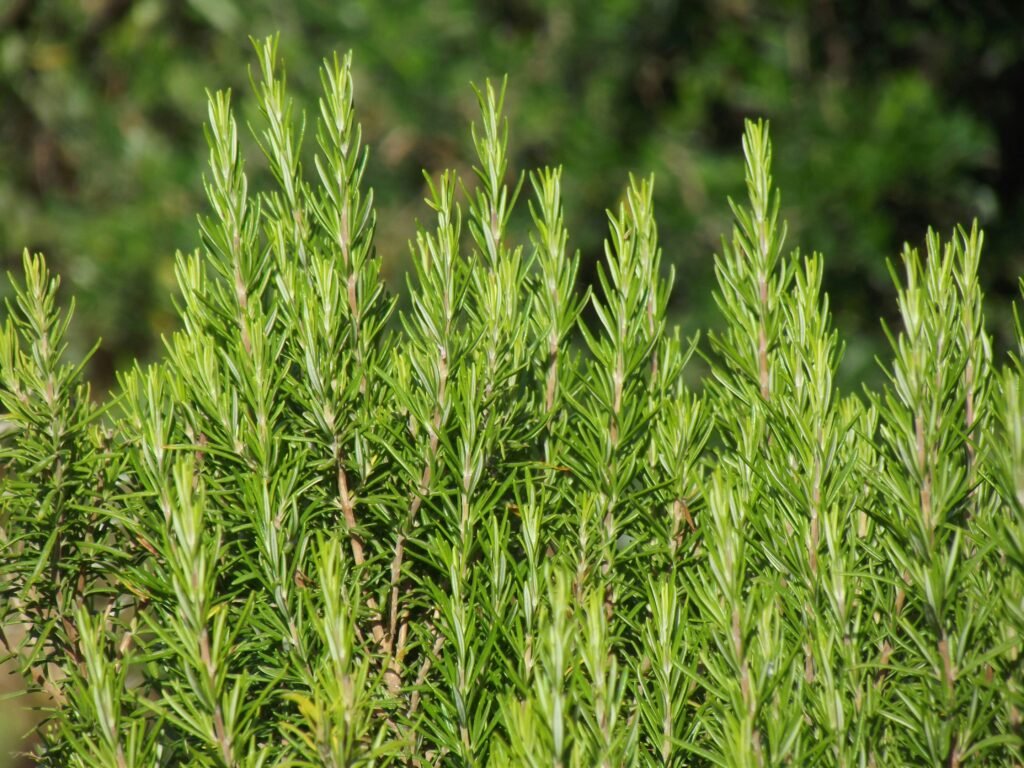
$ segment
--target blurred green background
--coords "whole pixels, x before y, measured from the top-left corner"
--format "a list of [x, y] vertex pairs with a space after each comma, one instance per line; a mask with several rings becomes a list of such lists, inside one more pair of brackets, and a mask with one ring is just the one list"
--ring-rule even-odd
[[[657, 174], [657, 214], [666, 258], [679, 272], [672, 310], [686, 333], [717, 322], [711, 299], [712, 255], [731, 226], [726, 196], [742, 194], [742, 118], [761, 115], [772, 120], [776, 172], [792, 246], [823, 251], [836, 319], [849, 345], [843, 371], [848, 384], [874, 371], [873, 355], [881, 350], [878, 316], [895, 312], [885, 258], [896, 258], [903, 241], [920, 244], [929, 223], [945, 233], [977, 216], [987, 231], [984, 285], [1000, 299], [991, 303], [994, 329], [1006, 339], [1009, 300], [1024, 269], [1024, 154], [1018, 146], [1024, 108], [1024, 3], [944, 0], [827, 2], [579, 0], [0, 0], [0, 252], [6, 269], [18, 268], [23, 247], [44, 251], [79, 301], [74, 344], [80, 350], [104, 338], [90, 373], [102, 388], [119, 363], [156, 354], [159, 334], [174, 328], [172, 254], [197, 246], [195, 213], [203, 209], [205, 88], [233, 87], [244, 118], [254, 114], [246, 67], [254, 60], [248, 38], [279, 32], [290, 83], [299, 106], [315, 106], [320, 59], [335, 50], [355, 51], [357, 105], [372, 152], [368, 175], [379, 202], [379, 240], [390, 281], [401, 286], [415, 217], [426, 217], [420, 168], [465, 167], [471, 151], [468, 128], [476, 108], [469, 82], [510, 74], [508, 101], [516, 170], [544, 164], [565, 165], [567, 214], [573, 245], [584, 252], [583, 282], [590, 282], [605, 230], [604, 209], [616, 205], [629, 171]], [[259, 184], [262, 159], [250, 140], [250, 167]]]

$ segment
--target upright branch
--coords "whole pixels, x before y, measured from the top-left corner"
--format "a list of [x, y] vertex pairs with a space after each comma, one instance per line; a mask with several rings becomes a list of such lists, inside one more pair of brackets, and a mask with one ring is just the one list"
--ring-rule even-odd
[[978, 469], [977, 453], [985, 448], [981, 443], [986, 432], [985, 427], [992, 414], [985, 406], [988, 402], [986, 387], [990, 383], [992, 367], [992, 341], [984, 326], [983, 297], [978, 275], [984, 238], [975, 221], [969, 231], [959, 228], [953, 236], [957, 243], [954, 252], [957, 263], [955, 273], [957, 288], [963, 306], [960, 327], [960, 341], [965, 361], [962, 380], [968, 473], [967, 481], [972, 490], [971, 514], [977, 513], [981, 501], [978, 491]]
[[745, 219], [734, 209], [742, 229], [737, 240], [738, 245], [743, 237], [751, 253], [757, 282], [758, 310], [758, 367], [761, 396], [767, 400], [770, 396], [770, 384], [768, 358], [768, 348], [769, 276], [773, 271], [780, 252], [784, 233], [780, 236], [777, 244], [772, 241], [778, 219], [779, 195], [771, 199], [771, 147], [768, 137], [767, 127], [761, 124], [748, 122], [743, 142], [743, 148], [749, 170], [747, 181], [752, 217]]
[[[292, 187], [303, 194], [298, 201], [301, 221], [295, 220], [287, 206], [274, 211], [277, 232], [293, 232], [309, 243], [301, 251], [291, 244], [279, 253], [281, 312], [294, 330], [290, 335], [290, 358], [303, 375], [293, 393], [307, 415], [303, 427], [317, 447], [317, 457], [329, 457], [335, 509], [339, 510], [360, 577], [368, 557], [365, 538], [371, 522], [356, 515], [361, 492], [370, 485], [375, 466], [366, 436], [382, 397], [383, 387], [376, 370], [382, 357], [381, 340], [395, 302], [385, 295], [380, 259], [374, 249], [375, 216], [372, 192], [362, 188], [368, 152], [361, 144], [361, 129], [355, 117], [350, 55], [340, 58], [336, 55], [322, 64], [321, 79], [323, 89], [316, 126], [318, 151], [314, 159], [320, 184], [304, 185], [296, 173]], [[278, 130], [282, 137], [275, 139], [275, 123], [272, 119], [264, 140], [276, 168], [297, 167], [290, 130]], [[380, 649], [385, 646], [384, 623], [376, 596], [369, 595], [373, 639]], [[272, 70], [264, 65], [265, 102], [280, 103], [283, 84], [272, 79]], [[264, 59], [274, 44], [269, 40], [264, 47]], [[283, 111], [267, 106], [266, 112]]]
[[426, 201], [438, 217], [436, 228], [432, 233], [421, 229], [416, 236], [414, 270], [421, 288], [412, 291], [412, 312], [400, 318], [410, 339], [411, 358], [398, 364], [395, 392], [408, 416], [409, 435], [414, 443], [408, 465], [413, 486], [396, 532], [390, 571], [389, 617], [387, 635], [392, 662], [389, 686], [397, 691], [401, 677], [401, 665], [408, 629], [400, 623], [400, 589], [406, 542], [430, 493], [446, 421], [450, 411], [450, 375], [455, 363], [465, 352], [457, 324], [466, 292], [464, 265], [460, 258], [461, 210], [455, 201], [456, 174], [445, 171], [437, 184], [427, 177], [430, 196]]
[[294, 258], [301, 268], [308, 265], [307, 243], [311, 224], [307, 217], [304, 198], [309, 195], [306, 183], [303, 179], [300, 158], [305, 130], [305, 114], [296, 128], [293, 118], [293, 102], [287, 95], [286, 77], [278, 61], [277, 51], [278, 37], [274, 35], [261, 42], [252, 41], [259, 59], [259, 83], [250, 71], [250, 78], [265, 124], [264, 129], [256, 134], [256, 139], [267, 159], [279, 190], [265, 196], [271, 240], [280, 260]]
[[537, 201], [529, 203], [535, 231], [531, 235], [535, 260], [539, 270], [533, 302], [537, 327], [538, 349], [543, 366], [544, 386], [543, 411], [545, 418], [551, 420], [559, 395], [559, 367], [565, 340], [575, 324], [586, 298], [575, 299], [575, 285], [579, 264], [578, 251], [571, 258], [566, 255], [568, 233], [565, 227], [561, 191], [562, 170], [546, 168], [531, 175], [531, 181]]
[[709, 623], [710, 641], [703, 660], [707, 678], [702, 687], [712, 694], [707, 707], [709, 722], [706, 726], [712, 748], [722, 764], [752, 766], [761, 765], [761, 735], [757, 718], [762, 696], [762, 680], [752, 668], [750, 639], [756, 614], [749, 603], [747, 517], [749, 494], [736, 487], [727, 473], [719, 471], [712, 474], [705, 492], [707, 504], [703, 529], [708, 550], [707, 568], [687, 574], [694, 600]]
[[512, 188], [506, 183], [509, 161], [507, 118], [503, 114], [506, 82], [498, 90], [487, 80], [483, 89], [476, 89], [482, 124], [479, 129], [474, 122], [471, 131], [478, 162], [473, 169], [478, 181], [477, 189], [469, 197], [468, 228], [480, 259], [480, 265], [471, 271], [474, 310], [473, 315], [480, 328], [481, 343], [475, 353], [481, 362], [481, 390], [478, 396], [483, 405], [482, 414], [485, 425], [483, 433], [485, 443], [493, 443], [499, 432], [511, 431], [519, 440], [524, 440], [528, 420], [516, 417], [517, 403], [510, 393], [528, 360], [529, 327], [517, 322], [518, 317], [531, 312], [529, 305], [523, 302], [529, 272], [521, 246], [509, 247], [507, 240], [508, 225], [525, 176], [521, 174]]
[[723, 242], [723, 253], [714, 262], [719, 285], [714, 299], [731, 325], [723, 336], [712, 335], [713, 347], [724, 357], [726, 367], [754, 383], [761, 400], [768, 401], [772, 393], [772, 354], [778, 342], [781, 318], [781, 300], [792, 278], [792, 263], [781, 258], [787, 225], [779, 220], [780, 194], [772, 188], [770, 143], [767, 123], [747, 121], [743, 141], [749, 209], [729, 200], [736, 222], [731, 243]]
[[231, 768], [244, 764], [252, 722], [242, 718], [238, 703], [245, 696], [248, 683], [245, 674], [232, 673], [230, 607], [216, 587], [222, 549], [221, 531], [208, 527], [205, 488], [193, 489], [194, 466], [191, 457], [184, 457], [173, 464], [171, 477], [162, 478], [163, 493], [170, 501], [167, 523], [163, 538], [155, 543], [165, 570], [167, 602], [161, 610], [146, 614], [147, 629], [161, 640], [164, 660], [173, 670], [157, 703], [161, 714], [188, 736], [185, 755], [193, 756], [209, 752], [217, 755], [221, 765]]
[[[56, 302], [60, 279], [51, 275], [42, 256], [23, 253], [24, 284], [11, 281], [14, 297], [6, 302], [7, 315], [0, 332], [0, 553], [0, 637], [34, 687], [45, 692], [57, 705], [65, 702], [64, 683], [50, 659], [67, 659], [79, 668], [83, 662], [74, 615], [94, 591], [101, 563], [80, 542], [104, 535], [104, 521], [83, 512], [83, 507], [95, 502], [104, 480], [100, 467], [104, 459], [90, 429], [100, 411], [91, 404], [89, 387], [83, 381], [82, 370], [88, 357], [75, 364], [66, 361], [66, 335], [74, 307], [63, 312]], [[13, 624], [23, 628], [13, 649], [3, 629]]]
[[[602, 575], [607, 579], [620, 552], [632, 538], [625, 527], [637, 520], [632, 507], [620, 507], [627, 490], [642, 471], [649, 440], [645, 430], [653, 416], [655, 400], [651, 387], [652, 361], [663, 324], [669, 284], [659, 278], [660, 253], [657, 249], [653, 216], [653, 182], [632, 179], [617, 213], [609, 213], [610, 238], [605, 244], [605, 260], [597, 266], [602, 297], [592, 296], [592, 306], [601, 326], [599, 334], [594, 334], [581, 321], [578, 326], [593, 358], [582, 381], [582, 391], [573, 401], [581, 434], [568, 461], [581, 480], [585, 491], [602, 512]], [[606, 608], [610, 612], [614, 603], [614, 590], [608, 589]], [[652, 316], [657, 335], [650, 334]]]
[[393, 301], [386, 299], [381, 274], [381, 261], [373, 245], [376, 223], [373, 190], [363, 190], [363, 182], [369, 151], [362, 143], [361, 127], [355, 116], [351, 53], [340, 60], [337, 55], [324, 62], [321, 77], [324, 94], [320, 101], [320, 116], [317, 129], [318, 152], [315, 161], [321, 183], [319, 194], [311, 196], [310, 204], [328, 242], [332, 244], [344, 283], [354, 357], [354, 368], [360, 372], [360, 392], [367, 396], [382, 327], [393, 307]]
[[262, 290], [269, 278], [267, 251], [258, 246], [260, 221], [259, 206], [250, 201], [243, 159], [240, 152], [237, 125], [231, 109], [231, 93], [219, 91], [209, 95], [209, 122], [207, 126], [207, 140], [210, 147], [210, 176], [203, 181], [214, 216], [200, 218], [200, 230], [207, 257], [205, 262], [219, 279], [216, 301], [201, 300], [206, 290], [197, 280], [179, 259], [179, 278], [184, 283], [186, 328], [227, 336], [230, 324], [235, 325], [244, 353], [251, 354], [251, 327], [253, 305], [261, 301]]
[[882, 417], [881, 436], [886, 449], [887, 466], [876, 481], [890, 511], [883, 517], [892, 559], [902, 574], [908, 602], [918, 605], [926, 620], [921, 627], [902, 626], [913, 642], [909, 645], [933, 673], [911, 676], [909, 682], [930, 691], [942, 705], [926, 714], [922, 729], [942, 729], [949, 738], [938, 743], [919, 735], [929, 760], [957, 767], [975, 746], [977, 730], [992, 714], [975, 709], [965, 688], [972, 688], [964, 661], [978, 612], [987, 610], [987, 599], [961, 589], [968, 567], [963, 528], [968, 515], [974, 459], [968, 427], [977, 419], [975, 395], [987, 386], [987, 369], [982, 364], [986, 342], [970, 270], [976, 266], [978, 240], [963, 236], [943, 245], [936, 233], [928, 232], [926, 262], [909, 245], [904, 251], [905, 281], [896, 280], [903, 328], [897, 337], [890, 336], [895, 356], [885, 397], [876, 399]]

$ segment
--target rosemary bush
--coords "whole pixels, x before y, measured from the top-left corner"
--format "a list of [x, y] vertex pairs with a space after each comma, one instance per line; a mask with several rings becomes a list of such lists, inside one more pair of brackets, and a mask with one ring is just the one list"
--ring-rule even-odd
[[[662, 268], [649, 180], [631, 180], [615, 211], [596, 289], [579, 294], [562, 211], [560, 170], [511, 175], [502, 88], [480, 88], [473, 180], [449, 171], [428, 180], [431, 222], [415, 236], [407, 312], [383, 286], [348, 57], [325, 61], [313, 167], [301, 163], [306, 118], [294, 115], [271, 39], [259, 45], [255, 92], [265, 120], [254, 132], [277, 182], [272, 190], [249, 190], [229, 93], [209, 97], [209, 214], [200, 218], [202, 248], [176, 258], [181, 323], [159, 364], [125, 371], [107, 402], [94, 404], [78, 363], [63, 358], [69, 318], [41, 256], [27, 256], [0, 336], [1, 608], [5, 646], [25, 676], [50, 701], [39, 758], [50, 766], [721, 765], [1021, 765], [1024, 590], [1024, 344], [1004, 363], [992, 355], [977, 276], [983, 238], [977, 228], [928, 237], [925, 255], [906, 247], [894, 272], [901, 318], [882, 390], [843, 394], [834, 383], [842, 348], [821, 289], [822, 258], [787, 251], [766, 125], [748, 122], [743, 140], [750, 201], [732, 204], [736, 225], [715, 263], [724, 331], [685, 343], [665, 322], [672, 275]], [[529, 243], [511, 244], [508, 224], [524, 186], [534, 230]], [[707, 358], [711, 374], [700, 392], [686, 386], [682, 370], [695, 349]], [[597, 323], [580, 320], [588, 302]]]

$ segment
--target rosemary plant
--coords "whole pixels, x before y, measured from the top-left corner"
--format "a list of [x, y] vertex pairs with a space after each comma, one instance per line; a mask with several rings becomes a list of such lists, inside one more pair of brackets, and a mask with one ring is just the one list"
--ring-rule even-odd
[[[1024, 328], [1016, 355], [999, 361], [986, 332], [978, 273], [983, 236], [975, 226], [903, 251], [887, 384], [880, 391], [840, 392], [835, 377], [843, 349], [822, 290], [823, 257], [787, 251], [767, 124], [748, 122], [743, 140], [749, 201], [732, 203], [736, 226], [716, 262], [723, 330], [685, 343], [665, 319], [673, 275], [662, 267], [650, 179], [631, 179], [608, 217], [610, 234], [594, 290], [577, 291], [578, 255], [569, 254], [558, 168], [511, 174], [503, 85], [480, 87], [472, 178], [448, 170], [427, 180], [430, 215], [415, 237], [406, 312], [385, 288], [348, 57], [327, 59], [311, 155], [302, 148], [307, 118], [294, 114], [272, 38], [259, 44], [254, 90], [264, 123], [253, 130], [275, 180], [270, 190], [250, 189], [229, 93], [209, 95], [209, 211], [200, 218], [201, 248], [177, 257], [181, 330], [166, 338], [163, 360], [123, 372], [109, 400], [97, 405], [63, 342], [71, 317], [41, 256], [26, 255], [0, 337], [0, 621], [6, 653], [47, 704], [37, 759], [48, 766], [747, 766], [1019, 765], [1024, 763], [1024, 363]], [[707, 357], [711, 377], [699, 391], [687, 387], [682, 373], [693, 350]], [[510, 223], [522, 194], [534, 229], [527, 243], [514, 243]]]

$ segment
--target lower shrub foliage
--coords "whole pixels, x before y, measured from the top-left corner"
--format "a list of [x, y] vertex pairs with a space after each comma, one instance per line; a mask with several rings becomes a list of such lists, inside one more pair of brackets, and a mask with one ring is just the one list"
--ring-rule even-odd
[[[821, 289], [822, 257], [786, 251], [766, 125], [748, 122], [743, 139], [750, 201], [732, 204], [737, 226], [716, 260], [723, 331], [685, 343], [665, 323], [672, 278], [662, 267], [649, 180], [631, 180], [615, 211], [596, 288], [581, 295], [562, 213], [559, 169], [529, 174], [530, 242], [513, 246], [508, 226], [525, 178], [509, 179], [502, 89], [481, 88], [473, 181], [450, 171], [428, 180], [432, 222], [415, 237], [408, 309], [401, 312], [382, 284], [372, 194], [361, 186], [367, 156], [354, 115], [349, 58], [325, 61], [313, 170], [301, 162], [305, 120], [295, 118], [271, 39], [259, 45], [255, 92], [265, 120], [255, 134], [277, 183], [268, 191], [249, 190], [228, 93], [210, 96], [209, 215], [200, 218], [202, 249], [177, 256], [181, 323], [158, 364], [125, 371], [108, 401], [95, 405], [76, 365], [63, 361], [69, 320], [41, 256], [28, 256], [0, 337], [1, 609], [4, 645], [29, 682], [50, 701], [38, 759], [49, 766], [539, 766], [1014, 765], [1022, 763], [1024, 596], [1024, 373], [1020, 349], [1005, 362], [994, 361], [977, 276], [983, 235], [975, 228], [927, 238], [925, 257], [907, 247], [895, 276], [901, 318], [882, 390], [842, 394], [834, 382], [842, 348]], [[711, 371], [699, 392], [686, 385], [682, 369], [697, 348]]]

